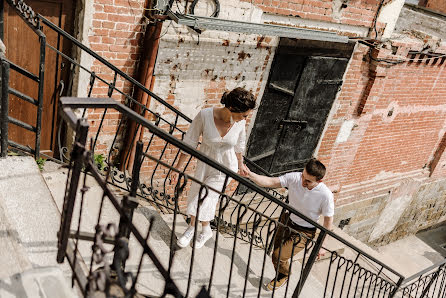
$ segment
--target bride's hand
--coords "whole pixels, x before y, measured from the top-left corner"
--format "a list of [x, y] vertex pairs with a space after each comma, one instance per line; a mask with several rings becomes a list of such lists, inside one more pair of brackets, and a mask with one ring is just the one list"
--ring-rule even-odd
[[239, 166], [239, 171], [238, 171], [241, 176], [246, 177], [249, 175], [250, 171], [247, 166], [243, 163], [242, 162]]

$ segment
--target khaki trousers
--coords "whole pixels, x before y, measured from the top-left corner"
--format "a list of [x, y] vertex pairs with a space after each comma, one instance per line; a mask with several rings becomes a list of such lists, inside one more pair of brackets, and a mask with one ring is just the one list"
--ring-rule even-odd
[[[283, 274], [288, 276], [290, 273], [290, 268], [289, 259], [305, 248], [306, 243], [315, 237], [315, 230], [308, 230], [295, 224], [291, 219], [288, 220], [288, 216], [281, 216], [280, 222], [286, 226], [286, 222], [288, 222], [288, 226], [297, 232], [292, 231], [285, 226], [279, 225], [275, 238], [274, 243], [274, 250], [272, 256], [272, 260], [275, 270]], [[280, 257], [278, 256], [280, 251]]]

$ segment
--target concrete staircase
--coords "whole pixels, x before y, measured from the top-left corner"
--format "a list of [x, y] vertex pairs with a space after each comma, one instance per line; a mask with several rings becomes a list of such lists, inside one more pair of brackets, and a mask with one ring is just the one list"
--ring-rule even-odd
[[[71, 270], [66, 263], [61, 265], [56, 263], [57, 240], [56, 234], [60, 224], [60, 212], [62, 208], [66, 182], [67, 170], [49, 162], [45, 165], [46, 171], [40, 172], [34, 160], [29, 157], [10, 157], [0, 160], [0, 167], [4, 170], [0, 174], [0, 232], [4, 241], [0, 241], [0, 297], [35, 297], [36, 293], [40, 293], [40, 297], [75, 297], [77, 293], [70, 288], [71, 278]], [[256, 297], [260, 288], [260, 297], [271, 297], [272, 293], [265, 290], [264, 285], [272, 279], [275, 273], [269, 256], [263, 250], [253, 247], [249, 261], [250, 248], [249, 244], [237, 239], [235, 243], [231, 283], [229, 297]], [[173, 214], [160, 215], [148, 202], [142, 201], [135, 213], [133, 222], [144, 237], [148, 230], [150, 218], [154, 218], [154, 226], [148, 242], [165, 268], [168, 268], [170, 240], [173, 224]], [[211, 292], [212, 297], [226, 297], [228, 287], [234, 238], [220, 232]], [[210, 278], [216, 234], [215, 230], [213, 238], [202, 248], [195, 251], [189, 297], [194, 297], [203, 286], [208, 286]], [[86, 180], [89, 190], [84, 198], [84, 206], [82, 216], [81, 231], [93, 232], [96, 225], [102, 191], [89, 176]], [[161, 296], [164, 282], [159, 272], [148, 257], [144, 257], [142, 269], [136, 286], [140, 293], [151, 296]], [[186, 293], [189, 270], [191, 265], [192, 247], [180, 249], [174, 243], [175, 255], [171, 271], [171, 275], [183, 294]], [[316, 262], [300, 297], [323, 297], [328, 259]], [[337, 234], [398, 271], [404, 274], [405, 265], [395, 262], [394, 258], [381, 254], [339, 230], [334, 230]], [[298, 255], [293, 263], [291, 279], [287, 288], [283, 287], [275, 292], [274, 297], [290, 297], [295, 290], [301, 267], [302, 256]], [[132, 237], [129, 242], [131, 254], [126, 267], [128, 271], [136, 272], [142, 250], [136, 240]], [[113, 206], [106, 199], [101, 217], [101, 224], [113, 223], [118, 224], [119, 217]], [[324, 245], [350, 259], [354, 259], [355, 253], [337, 240], [328, 238]], [[91, 259], [91, 242], [79, 241], [79, 250], [88, 269]], [[186, 228], [187, 224], [182, 216], [177, 216], [175, 232], [176, 237], [180, 236]], [[79, 217], [80, 192], [73, 215], [72, 230], [76, 230]], [[245, 278], [248, 271], [248, 276], [245, 287]], [[420, 270], [427, 266], [421, 265]]]
[[[147, 234], [150, 219], [154, 217], [154, 226], [148, 242], [165, 268], [168, 267], [170, 240], [173, 224], [173, 214], [160, 215], [148, 202], [141, 201], [134, 215], [133, 222], [143, 236]], [[219, 241], [211, 291], [212, 297], [226, 297], [229, 279], [234, 238], [219, 233]], [[249, 268], [249, 274], [246, 285], [245, 297], [256, 297], [260, 286], [261, 290], [261, 297], [271, 297], [272, 293], [265, 290], [264, 285], [272, 279], [275, 273], [269, 255], [265, 259], [265, 265], [264, 278], [260, 279], [265, 254], [263, 250], [253, 248]], [[214, 230], [214, 237], [206, 243], [204, 247], [195, 251], [195, 256], [189, 296], [193, 297], [197, 295], [202, 286], [208, 286], [211, 272], [216, 232]], [[249, 244], [237, 239], [236, 244], [229, 297], [242, 297], [245, 286], [244, 282], [248, 266]], [[90, 190], [85, 194], [81, 226], [81, 231], [93, 232], [96, 225], [102, 191], [91, 177], [87, 177], [87, 184]], [[162, 293], [164, 281], [158, 271], [149, 258], [145, 257], [138, 280], [137, 289], [142, 294], [152, 296], [160, 296]], [[184, 295], [186, 293], [189, 270], [191, 263], [192, 247], [179, 249], [174, 242], [175, 254], [171, 270], [171, 276]], [[59, 208], [62, 208], [64, 190], [59, 186], [66, 183], [66, 170], [60, 169], [43, 174]], [[132, 236], [129, 243], [131, 254], [126, 266], [129, 271], [136, 272], [142, 251], [138, 242]], [[302, 293], [301, 297], [323, 297], [323, 291], [321, 283], [311, 274]], [[106, 199], [101, 217], [101, 223], [106, 224], [112, 222], [118, 225], [119, 215]], [[297, 285], [300, 267], [296, 261], [293, 265], [293, 272], [287, 296], [291, 295]], [[81, 242], [79, 250], [88, 267], [91, 259], [91, 243]], [[178, 215], [176, 221], [175, 235], [178, 237], [186, 230], [187, 224], [182, 216]], [[79, 208], [80, 194], [75, 208], [72, 224], [72, 229], [76, 229], [79, 216]], [[275, 297], [284, 297], [287, 289], [284, 287], [275, 292]]]

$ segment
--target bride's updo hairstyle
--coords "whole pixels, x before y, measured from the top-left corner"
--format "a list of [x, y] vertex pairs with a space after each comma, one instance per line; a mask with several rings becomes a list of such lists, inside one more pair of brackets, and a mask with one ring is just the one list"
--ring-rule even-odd
[[224, 93], [221, 99], [221, 103], [232, 112], [237, 113], [242, 113], [246, 112], [255, 108], [256, 99], [252, 93], [244, 89], [245, 88], [238, 87], [229, 92]]

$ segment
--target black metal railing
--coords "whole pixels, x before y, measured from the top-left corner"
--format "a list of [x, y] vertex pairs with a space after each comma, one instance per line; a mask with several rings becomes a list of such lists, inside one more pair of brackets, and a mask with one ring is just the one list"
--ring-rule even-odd
[[[188, 125], [191, 119], [137, 81], [90, 49], [63, 30], [40, 15], [36, 13], [33, 22], [37, 28], [44, 26], [46, 30], [52, 30], [57, 33], [60, 39], [59, 43], [69, 42], [73, 47], [72, 54], [81, 51], [91, 57], [93, 67], [103, 70], [98, 73], [80, 64], [77, 58], [69, 56], [58, 49], [57, 45], [48, 43], [45, 38], [40, 39], [44, 49], [48, 49], [56, 54], [60, 61], [64, 61], [65, 67], [71, 69], [73, 77], [82, 73], [89, 78], [88, 90], [85, 90], [89, 97], [103, 91], [96, 91], [106, 89], [106, 96], [115, 98], [145, 117], [158, 127], [179, 139], [183, 138]], [[156, 147], [151, 138], [142, 138], [144, 128], [131, 122], [121, 121], [120, 116], [112, 113], [108, 110], [91, 109], [83, 111], [83, 115], [89, 116], [91, 126], [89, 136], [93, 138], [92, 149], [95, 158], [103, 163], [105, 170], [110, 169], [110, 183], [124, 190], [130, 190], [131, 175], [128, 174], [133, 161], [136, 142], [141, 139], [146, 143], [150, 143], [152, 148]], [[276, 218], [280, 216], [282, 209], [278, 206], [270, 204], [266, 198], [256, 193], [248, 193], [246, 189], [240, 188], [236, 185], [231, 185], [231, 189], [245, 205]], [[173, 212], [174, 203], [169, 193], [171, 186], [165, 183], [162, 189], [152, 190], [151, 186], [143, 184], [139, 196], [151, 201], [161, 212]], [[251, 235], [246, 232], [253, 223], [254, 218], [251, 213], [238, 231], [238, 236], [249, 242], [250, 238], [254, 236], [254, 244], [261, 247], [268, 244], [264, 237], [267, 233], [267, 227], [264, 222], [260, 224], [258, 235]], [[63, 140], [61, 136], [62, 124], [58, 128], [58, 161], [68, 163], [70, 157], [66, 154], [72, 146], [72, 139], [67, 138]], [[237, 211], [234, 204], [229, 205], [223, 221], [224, 230], [235, 232]], [[153, 106], [162, 106], [164, 113], [160, 114], [137, 101], [134, 95], [141, 92], [151, 97]], [[250, 168], [265, 175], [270, 175], [254, 163], [245, 159]], [[9, 145], [36, 154], [40, 150], [32, 151], [26, 146], [9, 141]], [[270, 189], [271, 194], [282, 201], [286, 201], [286, 197], [275, 191]], [[186, 171], [191, 172], [193, 168], [193, 163], [190, 159], [186, 164]], [[45, 158], [56, 159], [42, 153]], [[161, 145], [158, 150], [168, 150]], [[36, 138], [36, 148], [39, 148], [38, 143]], [[7, 140], [7, 133], [3, 139]], [[171, 156], [175, 159], [179, 156]], [[119, 124], [109, 124], [118, 122]]]
[[[171, 295], [175, 297], [184, 297], [179, 289], [148, 243], [153, 226], [154, 219], [150, 218], [146, 236], [133, 224], [133, 212], [137, 204], [135, 197], [138, 184], [133, 182], [131, 192], [121, 200], [114, 193], [107, 182], [107, 175], [105, 179], [94, 162], [91, 151], [85, 149], [88, 130], [88, 124], [84, 119], [77, 120], [72, 113], [67, 112], [64, 116], [76, 128], [77, 134], [71, 157], [67, 186], [59, 235], [58, 252], [57, 261], [63, 262], [66, 256], [69, 264], [73, 269], [73, 282], [75, 279], [84, 297], [93, 297], [97, 293], [105, 293], [106, 297], [133, 297], [140, 292], [138, 288], [143, 271], [148, 262], [143, 260], [146, 255], [161, 277], [163, 282], [161, 296]], [[84, 207], [89, 186], [87, 184], [87, 175], [90, 175], [103, 192], [94, 227], [94, 233], [85, 233], [80, 230], [83, 223]], [[78, 265], [83, 257], [80, 251], [80, 239], [92, 241], [90, 262], [85, 271]], [[129, 239], [139, 246], [140, 254], [138, 258], [137, 269], [132, 271], [127, 270], [125, 265], [130, 255]], [[71, 222], [73, 216], [76, 197], [79, 185], [81, 191], [77, 228], [71, 236], [75, 241], [69, 240]], [[104, 207], [108, 203], [113, 207], [118, 220], [105, 222], [102, 216]], [[138, 181], [140, 162], [135, 162], [133, 180]], [[206, 292], [202, 290], [197, 297], [209, 297]], [[140, 160], [142, 146], [140, 142], [137, 158]], [[80, 184], [81, 173], [83, 178]], [[135, 252], [134, 248], [131, 253]]]
[[[110, 99], [90, 98], [63, 98], [61, 102], [65, 119], [73, 126], [77, 121], [72, 110], [102, 108], [121, 113], [121, 121], [132, 121], [145, 128], [150, 135], [149, 142], [140, 143], [135, 159], [139, 168], [133, 168], [133, 175], [139, 174], [139, 178], [129, 178], [130, 196], [144, 192], [156, 202], [161, 195], [169, 198], [173, 213], [171, 217], [167, 216], [162, 222], [169, 222], [162, 232], [167, 235], [161, 249], [156, 250], [160, 262], [167, 265], [167, 272], [171, 273], [172, 278], [186, 296], [194, 295], [203, 285], [214, 296], [233, 296], [267, 295], [263, 284], [274, 277], [275, 272], [271, 266], [266, 243], [270, 243], [278, 227], [297, 233], [296, 241], [305, 239], [306, 244], [301, 253], [300, 262], [290, 262], [290, 269], [293, 273], [286, 287], [276, 291], [274, 295], [295, 297], [304, 292], [316, 289], [320, 292], [315, 296], [352, 297], [393, 297], [403, 279], [401, 275], [338, 236], [304, 216], [284, 202], [184, 143], [126, 106]], [[178, 250], [175, 239], [185, 230], [184, 214], [178, 206], [191, 181], [200, 185], [200, 203], [212, 191], [218, 193], [220, 198], [216, 216], [216, 233], [209, 245], [198, 251], [193, 243], [191, 249]], [[227, 181], [234, 180], [248, 190], [247, 194], [226, 194], [227, 183], [220, 189], [213, 189], [186, 172], [173, 166], [180, 151], [185, 152], [221, 172]], [[96, 225], [90, 227], [91, 231], [82, 231], [80, 223], [77, 230], [71, 230], [77, 188], [76, 178], [80, 173], [82, 166], [72, 162], [71, 184], [66, 194], [59, 244], [59, 261], [63, 260], [70, 237], [80, 242], [80, 235], [92, 235]], [[269, 209], [296, 215], [314, 224], [318, 231], [318, 235], [314, 240], [288, 227], [287, 222], [271, 216]], [[78, 129], [76, 143], [72, 153], [76, 155], [80, 151], [89, 158], [89, 162], [83, 166], [96, 178], [103, 177], [97, 169], [91, 170], [95, 165], [92, 161], [94, 154], [90, 147], [94, 144], [94, 138], [87, 141], [88, 132]], [[342, 256], [324, 246], [324, 239], [328, 235], [346, 246], [346, 251]], [[254, 204], [248, 205], [242, 197], [248, 195], [264, 198], [265, 206], [261, 208]], [[324, 261], [316, 262], [317, 254], [322, 246], [328, 250], [328, 258]], [[169, 187], [169, 176], [172, 171], [178, 172], [180, 177], [175, 185]], [[132, 264], [128, 260], [125, 268], [144, 268], [151, 265]], [[120, 188], [103, 182], [101, 188], [107, 187], [107, 193]], [[142, 203], [134, 214], [143, 213], [142, 209], [151, 207]], [[233, 224], [227, 226], [224, 222], [228, 216], [232, 217]], [[110, 167], [105, 174], [106, 180], [112, 178]], [[115, 220], [116, 227], [121, 220], [117, 213]], [[237, 236], [228, 238], [221, 231]], [[104, 212], [100, 206], [98, 213], [105, 217]], [[133, 223], [141, 221], [133, 217]], [[83, 119], [84, 127], [89, 123]], [[201, 212], [199, 203], [197, 213]], [[139, 181], [138, 186], [132, 181]]]
[[411, 276], [405, 279], [402, 284], [400, 294], [401, 292], [402, 297], [430, 297], [435, 298], [446, 297], [446, 257], [444, 260], [429, 267], [422, 271]]

